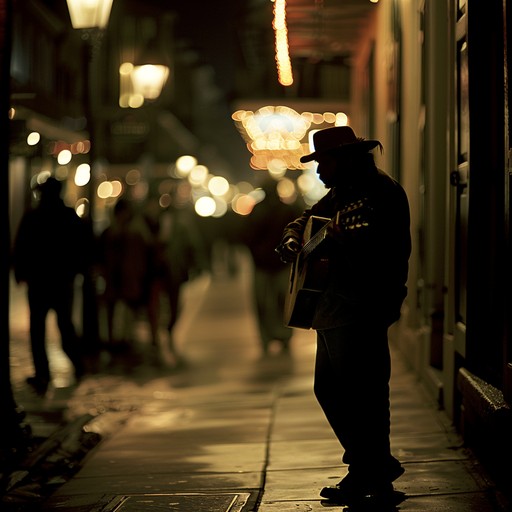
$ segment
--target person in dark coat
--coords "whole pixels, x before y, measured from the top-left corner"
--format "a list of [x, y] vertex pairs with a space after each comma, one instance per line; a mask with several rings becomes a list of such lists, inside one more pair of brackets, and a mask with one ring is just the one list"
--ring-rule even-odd
[[107, 329], [107, 338], [110, 348], [127, 340], [117, 340], [115, 334], [115, 326], [116, 308], [123, 299], [122, 292], [123, 286], [126, 281], [124, 265], [130, 250], [128, 240], [130, 223], [134, 215], [132, 204], [124, 198], [120, 198], [113, 207], [111, 224], [103, 230], [99, 237], [98, 244], [98, 255], [99, 271], [104, 281], [104, 290], [102, 296], [103, 304], [105, 308]]
[[[151, 340], [151, 350], [157, 357], [159, 349], [159, 303], [158, 296], [163, 264], [161, 260], [159, 242], [159, 205], [152, 198], [145, 203], [141, 211], [136, 211], [135, 207], [128, 199], [120, 198], [114, 206], [112, 222], [99, 236], [99, 250], [100, 270], [105, 282], [105, 290], [103, 296], [107, 314], [109, 344], [112, 349], [116, 344], [128, 349], [135, 340], [134, 335], [133, 321], [140, 313], [144, 313], [147, 318]], [[116, 334], [115, 329], [118, 305], [124, 306], [124, 317], [122, 323], [122, 332]], [[121, 335], [121, 339], [117, 339], [117, 335]]]
[[162, 292], [168, 300], [169, 317], [167, 325], [168, 340], [168, 349], [174, 361], [174, 367], [182, 367], [185, 363], [185, 359], [176, 346], [174, 333], [183, 309], [183, 290], [186, 283], [208, 270], [209, 264], [206, 251], [199, 231], [193, 217], [190, 217], [189, 213], [172, 204], [163, 212], [161, 220], [160, 240], [162, 247], [163, 270], [162, 275]]
[[87, 228], [73, 208], [66, 206], [60, 196], [62, 185], [57, 179], [51, 177], [37, 187], [40, 197], [38, 205], [33, 209], [27, 211], [22, 218], [15, 239], [13, 255], [14, 274], [17, 283], [26, 283], [30, 318], [30, 340], [35, 374], [26, 380], [38, 394], [45, 394], [51, 379], [48, 357], [46, 347], [46, 319], [50, 310], [55, 310], [63, 350], [72, 363], [76, 379], [80, 379], [84, 371], [82, 353], [73, 320], [73, 306], [75, 278], [86, 271], [91, 249], [88, 244]]
[[386, 499], [393, 496], [393, 482], [404, 472], [403, 467], [391, 453], [389, 383], [391, 368], [387, 329], [399, 319], [402, 305], [407, 293], [408, 264], [411, 248], [409, 205], [405, 191], [398, 182], [376, 166], [371, 150], [381, 146], [380, 141], [359, 139], [350, 127], [334, 127], [316, 132], [313, 137], [315, 151], [301, 158], [302, 162], [317, 161], [319, 177], [329, 190], [322, 199], [285, 228], [278, 250], [283, 261], [293, 262], [302, 248], [304, 230], [311, 215], [335, 220], [325, 225], [326, 238], [319, 247], [327, 261], [327, 276], [313, 306], [311, 326], [317, 333], [314, 392], [344, 451], [342, 462], [348, 465], [348, 473], [337, 485], [324, 487], [320, 492], [321, 496], [334, 502], [351, 506], [370, 497]]
[[257, 203], [243, 225], [243, 233], [242, 238], [252, 257], [253, 265], [253, 280], [252, 285], [253, 299], [262, 353], [265, 357], [269, 352], [272, 342], [278, 342], [282, 353], [288, 353], [293, 332], [291, 328], [285, 325], [283, 315], [290, 274], [289, 269], [283, 265], [274, 249], [280, 240], [283, 228], [290, 222], [297, 217], [301, 210], [299, 206], [282, 202], [277, 190], [277, 181], [272, 178], [268, 178], [261, 187], [265, 195], [263, 199]]

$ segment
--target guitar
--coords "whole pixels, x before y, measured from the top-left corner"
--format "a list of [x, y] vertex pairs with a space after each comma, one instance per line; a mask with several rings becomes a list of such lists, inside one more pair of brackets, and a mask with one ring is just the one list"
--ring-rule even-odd
[[332, 219], [316, 216], [309, 217], [303, 236], [303, 246], [291, 268], [288, 293], [285, 300], [284, 322], [286, 326], [307, 329], [311, 328], [318, 298], [327, 285], [329, 263], [328, 252], [329, 244], [325, 242], [330, 229], [335, 225], [343, 232], [364, 228], [369, 226], [367, 213], [369, 208], [366, 204], [366, 198], [348, 205], [337, 213]]

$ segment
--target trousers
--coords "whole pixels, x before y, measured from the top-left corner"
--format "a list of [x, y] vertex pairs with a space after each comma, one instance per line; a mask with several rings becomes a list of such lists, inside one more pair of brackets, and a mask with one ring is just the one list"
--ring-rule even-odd
[[365, 321], [330, 329], [317, 330], [317, 347], [314, 378], [314, 393], [333, 431], [344, 450], [342, 462], [348, 465], [351, 476], [370, 481], [390, 481], [389, 475], [401, 464], [391, 455], [390, 440], [390, 414], [389, 383], [391, 372], [391, 363], [387, 332], [388, 326], [377, 324], [370, 319]]
[[54, 282], [47, 284], [29, 284], [28, 289], [28, 301], [30, 313], [30, 336], [32, 355], [36, 378], [43, 382], [50, 382], [50, 369], [46, 346], [46, 318], [52, 308], [56, 314], [58, 328], [60, 332], [62, 349], [73, 365], [76, 376], [80, 377], [83, 372], [83, 363], [78, 339], [72, 317], [73, 313], [73, 298], [74, 294], [73, 281], [59, 282]]

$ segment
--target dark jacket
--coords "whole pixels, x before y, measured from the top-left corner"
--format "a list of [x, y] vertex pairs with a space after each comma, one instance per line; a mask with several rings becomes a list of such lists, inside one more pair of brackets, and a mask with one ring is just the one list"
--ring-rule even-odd
[[318, 298], [312, 328], [325, 329], [361, 321], [369, 322], [376, 321], [390, 325], [399, 318], [402, 303], [407, 294], [408, 260], [411, 252], [410, 217], [408, 201], [405, 192], [398, 182], [382, 171], [374, 167], [364, 181], [342, 190], [335, 186], [316, 204], [299, 218], [287, 225], [284, 231], [283, 241], [292, 236], [302, 241], [305, 226], [311, 215], [332, 218], [339, 212], [343, 212], [360, 205], [353, 213], [341, 214], [346, 225], [338, 239], [327, 238], [318, 249], [326, 251], [328, 263], [326, 287]]
[[85, 224], [71, 207], [66, 206], [60, 198], [56, 198], [50, 201], [43, 201], [34, 209], [27, 211], [22, 218], [15, 240], [13, 256], [14, 273], [17, 282], [26, 282], [30, 285], [38, 284], [51, 286], [52, 283], [68, 283], [74, 280], [76, 275], [85, 272], [86, 266], [90, 259], [90, 248]]

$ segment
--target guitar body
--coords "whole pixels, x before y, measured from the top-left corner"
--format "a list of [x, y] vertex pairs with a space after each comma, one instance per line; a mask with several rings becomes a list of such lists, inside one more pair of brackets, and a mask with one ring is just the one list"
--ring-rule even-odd
[[329, 263], [328, 252], [327, 231], [330, 225], [337, 226], [340, 231], [351, 231], [368, 227], [368, 212], [372, 210], [366, 205], [366, 198], [348, 205], [331, 219], [317, 216], [309, 217], [303, 236], [303, 246], [291, 268], [289, 288], [285, 303], [284, 322], [288, 327], [311, 329], [314, 315], [319, 297], [327, 285]]
[[[328, 260], [324, 250], [319, 247], [313, 252], [307, 256], [300, 253], [291, 268], [288, 294], [286, 298], [284, 317], [285, 326], [310, 329], [318, 298], [325, 287], [328, 269]], [[306, 242], [316, 233], [329, 222], [330, 218], [311, 216], [308, 220], [304, 235], [304, 242]]]

